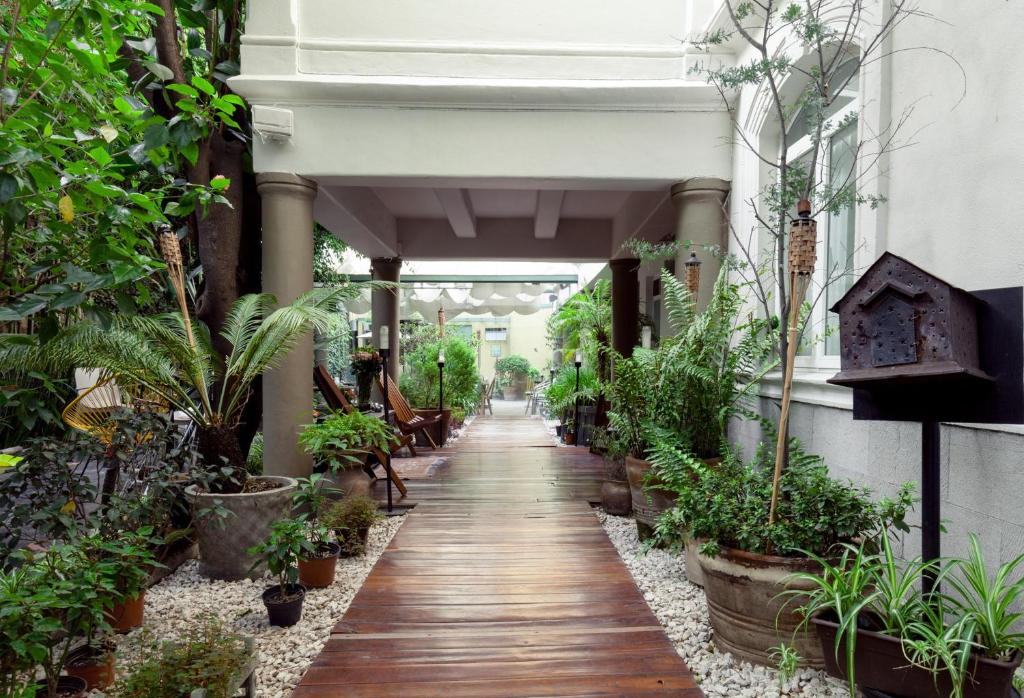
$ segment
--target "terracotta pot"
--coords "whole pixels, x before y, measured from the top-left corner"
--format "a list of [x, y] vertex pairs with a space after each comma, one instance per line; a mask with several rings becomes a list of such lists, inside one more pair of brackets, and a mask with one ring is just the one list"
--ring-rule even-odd
[[602, 506], [606, 513], [617, 516], [629, 516], [632, 510], [631, 494], [628, 481], [606, 480], [602, 483], [601, 494]]
[[112, 651], [85, 646], [77, 648], [69, 653], [65, 667], [65, 671], [69, 676], [79, 678], [85, 681], [87, 690], [102, 690], [113, 684], [115, 676], [114, 655]]
[[[56, 695], [60, 698], [84, 698], [87, 694], [88, 690], [86, 681], [80, 677], [67, 675], [69, 676], [59, 676]], [[36, 683], [36, 695], [41, 698], [47, 696], [47, 684], [46, 680], [41, 680]]]
[[199, 572], [207, 577], [232, 581], [248, 577], [254, 578], [263, 575], [263, 565], [254, 566], [256, 559], [246, 553], [250, 547], [265, 542], [274, 522], [290, 515], [292, 507], [291, 496], [298, 482], [292, 478], [272, 476], [261, 476], [253, 479], [273, 481], [283, 485], [275, 489], [256, 493], [214, 494], [200, 491], [194, 485], [187, 488], [186, 492], [196, 510], [217, 505], [230, 511], [226, 519], [214, 516], [196, 517], [195, 527], [200, 554]]
[[113, 629], [118, 633], [123, 634], [142, 626], [144, 621], [145, 596], [146, 590], [142, 590], [136, 597], [127, 599], [113, 606], [108, 613], [108, 620]]
[[564, 430], [562, 437], [563, 443], [567, 445], [575, 445], [575, 434], [570, 430]]
[[810, 628], [795, 632], [802, 619], [797, 610], [803, 603], [800, 596], [779, 596], [783, 591], [795, 589], [811, 590], [811, 584], [789, 580], [789, 576], [797, 572], [817, 572], [821, 569], [808, 558], [789, 558], [761, 555], [724, 547], [714, 559], [698, 552], [715, 644], [720, 651], [732, 653], [737, 659], [767, 666], [776, 666], [769, 655], [783, 640], [796, 650], [802, 660], [800, 665], [816, 668], [824, 667], [824, 659], [816, 633]]
[[627, 456], [625, 460], [628, 481], [631, 495], [633, 516], [636, 522], [639, 537], [642, 541], [650, 538], [657, 520], [662, 513], [674, 507], [677, 496], [674, 492], [659, 487], [660, 481], [656, 479], [651, 480], [647, 485], [647, 477], [652, 465], [647, 461]]
[[704, 576], [699, 557], [699, 547], [703, 541], [699, 541], [688, 535], [685, 541], [684, 548], [686, 575], [688, 580], [697, 586], [704, 587]]
[[[945, 698], [952, 694], [953, 686], [947, 671], [934, 674], [922, 668], [909, 666], [899, 639], [888, 635], [862, 629], [858, 630], [855, 651], [855, 680], [858, 685], [898, 696], [912, 696], [916, 698]], [[1013, 676], [1024, 656], [1018, 651], [1010, 661], [1004, 662], [976, 656], [964, 686], [964, 698], [1007, 698], [1011, 697]], [[835, 652], [835, 640], [838, 628], [834, 618], [816, 617], [811, 620], [819, 636], [826, 671], [832, 676], [846, 680], [845, 638], [840, 644], [838, 661]]]
[[330, 555], [322, 558], [302, 559], [298, 560], [299, 583], [308, 588], [323, 588], [328, 587], [334, 582], [340, 547], [337, 543], [332, 542], [327, 544]]

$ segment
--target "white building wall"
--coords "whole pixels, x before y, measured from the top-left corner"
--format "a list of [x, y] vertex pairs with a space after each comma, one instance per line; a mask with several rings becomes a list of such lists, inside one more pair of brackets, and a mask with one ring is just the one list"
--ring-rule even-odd
[[[862, 87], [862, 128], [875, 129], [907, 113], [903, 146], [892, 152], [872, 178], [888, 201], [873, 212], [862, 206], [858, 211], [858, 267], [862, 270], [887, 249], [967, 290], [1024, 284], [1024, 199], [1021, 195], [1024, 138], [1020, 137], [1021, 88], [1024, 84], [1024, 67], [1013, 59], [1017, 28], [1024, 25], [1024, 6], [995, 0], [935, 0], [926, 7], [936, 19], [914, 18], [896, 31], [891, 57], [866, 69]], [[963, 554], [968, 531], [979, 533], [986, 553], [1005, 560], [1024, 552], [1024, 509], [1016, 504], [1024, 487], [1024, 428], [1014, 426], [978, 428], [942, 425], [942, 515], [948, 529], [942, 540], [944, 554]], [[836, 369], [826, 366], [798, 370], [791, 429], [810, 451], [822, 455], [835, 474], [864, 484], [883, 494], [893, 494], [901, 482], [920, 478], [920, 425], [889, 422], [856, 422], [852, 419], [850, 391], [822, 383]], [[736, 229], [749, 230], [752, 224], [745, 200], [756, 193], [758, 178], [751, 156], [738, 147], [734, 158], [732, 212]], [[760, 438], [756, 424], [735, 424], [733, 434], [749, 452]], [[763, 399], [762, 414], [778, 417], [777, 400]], [[919, 553], [919, 535], [907, 536], [906, 553]], [[777, 386], [768, 383], [764, 394], [777, 397]]]

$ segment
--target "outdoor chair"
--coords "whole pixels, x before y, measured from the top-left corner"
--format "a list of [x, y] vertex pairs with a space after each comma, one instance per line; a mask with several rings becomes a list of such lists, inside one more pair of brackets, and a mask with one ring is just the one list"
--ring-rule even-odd
[[527, 402], [525, 412], [526, 415], [536, 414], [539, 403], [543, 399], [543, 395], [549, 385], [546, 381], [542, 381], [534, 385], [526, 393]]
[[479, 405], [479, 415], [483, 416], [489, 411], [492, 417], [493, 415], [492, 397], [496, 382], [496, 376], [494, 376], [486, 387], [481, 390], [481, 397]]
[[[396, 426], [403, 435], [411, 435], [421, 432], [433, 449], [437, 449], [437, 444], [430, 433], [430, 428], [442, 423], [442, 414], [437, 412], [434, 416], [426, 417], [415, 414], [410, 404], [401, 393], [395, 381], [388, 380], [386, 394], [388, 403], [395, 417]], [[384, 395], [384, 387], [379, 375], [377, 379], [379, 389]]]
[[[352, 405], [323, 365], [317, 365], [314, 369], [314, 383], [331, 409], [348, 414], [358, 410]], [[412, 443], [412, 437], [404, 434], [395, 434], [395, 438], [389, 452], [393, 454], [403, 447], [407, 447], [415, 458], [416, 453]], [[389, 473], [392, 481], [403, 496], [407, 494], [407, 487], [392, 467]], [[386, 457], [384, 453], [376, 448], [371, 448], [371, 452], [383, 466]], [[368, 468], [372, 476], [372, 468]]]

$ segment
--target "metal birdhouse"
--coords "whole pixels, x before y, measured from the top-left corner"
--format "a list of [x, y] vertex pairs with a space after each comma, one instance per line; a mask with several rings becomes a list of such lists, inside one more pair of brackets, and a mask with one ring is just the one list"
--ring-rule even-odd
[[831, 309], [839, 314], [839, 328], [841, 348], [841, 372], [829, 379], [830, 383], [868, 389], [877, 384], [914, 383], [984, 382], [993, 380], [980, 366], [978, 344], [978, 323], [979, 301], [975, 296], [940, 279], [896, 255], [885, 252]]

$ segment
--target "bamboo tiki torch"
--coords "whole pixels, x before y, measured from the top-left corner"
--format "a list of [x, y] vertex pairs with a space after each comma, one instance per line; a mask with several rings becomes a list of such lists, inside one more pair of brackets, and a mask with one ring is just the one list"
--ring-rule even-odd
[[816, 221], [811, 218], [811, 202], [803, 198], [798, 204], [798, 218], [791, 221], [791, 228], [789, 236], [789, 260], [790, 288], [788, 322], [788, 338], [781, 408], [777, 439], [775, 465], [769, 519], [769, 526], [775, 522], [782, 472], [785, 458], [794, 366], [798, 346], [800, 309], [810, 284], [816, 261]]
[[179, 241], [177, 236], [169, 226], [161, 226], [158, 235], [160, 251], [167, 265], [170, 279], [175, 291], [182, 316], [187, 338], [190, 346], [194, 348], [195, 344], [190, 317], [187, 307], [184, 281], [183, 266]]

